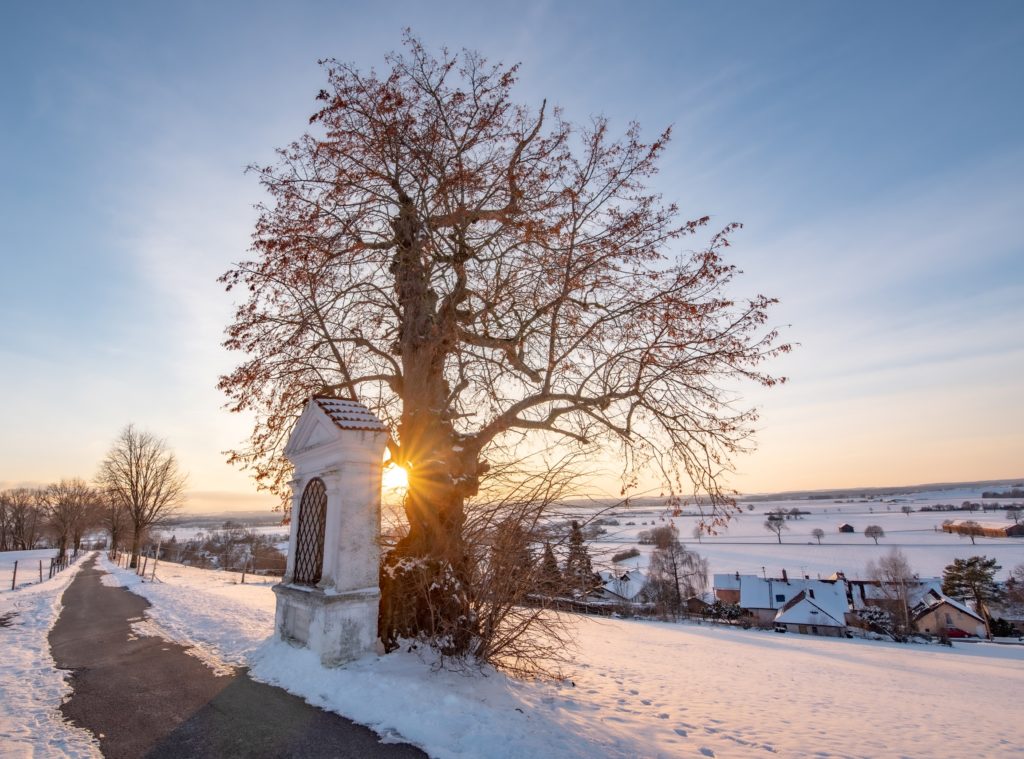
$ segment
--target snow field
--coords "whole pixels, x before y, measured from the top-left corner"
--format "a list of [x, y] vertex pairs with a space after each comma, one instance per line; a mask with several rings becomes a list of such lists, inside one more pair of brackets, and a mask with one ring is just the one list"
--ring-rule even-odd
[[103, 560], [112, 584], [123, 584], [150, 600], [153, 629], [191, 647], [209, 663], [246, 664], [254, 678], [281, 686], [313, 703], [372, 727], [386, 740], [409, 740], [436, 757], [672, 757], [689, 756], [748, 757], [1024, 756], [1013, 702], [1024, 689], [1024, 647], [982, 643], [957, 643], [953, 649], [822, 638], [708, 626], [571, 617], [579, 646], [567, 681], [557, 683], [515, 681], [499, 673], [460, 673], [437, 669], [429, 652], [418, 651], [366, 657], [343, 668], [324, 670], [315, 655], [272, 639], [275, 598], [269, 586], [238, 585], [225, 573], [164, 564], [157, 572], [158, 582], [145, 582]]
[[[43, 581], [48, 579], [50, 562], [57, 554], [57, 549], [42, 549], [40, 550], [16, 551], [0, 552], [0, 594], [11, 591], [12, 579], [16, 581], [16, 588], [20, 588], [40, 582], [39, 570], [41, 561]], [[15, 562], [17, 562], [17, 574], [14, 576]]]
[[[718, 535], [693, 538], [693, 531], [699, 520], [694, 516], [673, 517], [662, 510], [615, 511], [613, 518], [620, 522], [619, 526], [606, 526], [607, 533], [589, 544], [597, 566], [612, 566], [610, 560], [613, 553], [636, 546], [642, 556], [613, 565], [619, 569], [645, 568], [652, 547], [639, 545], [638, 533], [674, 522], [685, 545], [710, 560], [710, 574], [738, 572], [745, 574], [762, 574], [779, 577], [783, 568], [792, 576], [828, 577], [837, 570], [856, 580], [864, 577], [867, 563], [886, 554], [893, 547], [899, 547], [907, 557], [913, 570], [922, 577], [941, 576], [943, 568], [957, 558], [985, 555], [996, 558], [1003, 567], [998, 577], [1005, 580], [1011, 568], [1024, 562], [1024, 538], [1000, 538], [978, 537], [974, 546], [968, 538], [940, 531], [943, 520], [963, 518], [1010, 523], [1002, 512], [919, 512], [920, 505], [953, 502], [951, 498], [910, 503], [915, 511], [907, 516], [898, 510], [902, 504], [867, 503], [841, 504], [806, 500], [755, 503], [755, 511], [742, 510]], [[768, 510], [796, 508], [812, 513], [786, 522], [788, 529], [782, 532], [782, 544], [762, 526]], [[880, 525], [886, 533], [877, 544], [862, 534], [867, 525]], [[857, 530], [852, 534], [838, 533], [838, 526], [847, 521]], [[818, 527], [826, 533], [820, 546], [811, 532]]]
[[[56, 669], [49, 647], [48, 632], [56, 621], [61, 609], [61, 596], [85, 559], [84, 553], [74, 565], [39, 584], [37, 566], [34, 582], [11, 591], [9, 575], [6, 593], [0, 590], [0, 619], [5, 621], [0, 628], [0, 753], [1, 757], [100, 757], [99, 747], [89, 732], [65, 723], [58, 709], [71, 690], [66, 672]], [[48, 561], [53, 551], [15, 552], [17, 554], [45, 554], [44, 579], [48, 570]], [[11, 553], [2, 553], [0, 561], [13, 564]]]

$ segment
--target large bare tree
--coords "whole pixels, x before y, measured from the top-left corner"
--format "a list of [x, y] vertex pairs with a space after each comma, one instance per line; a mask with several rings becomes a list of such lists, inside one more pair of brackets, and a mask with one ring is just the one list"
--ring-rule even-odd
[[275, 165], [255, 168], [271, 202], [261, 208], [254, 235], [254, 258], [227, 271], [222, 281], [247, 293], [228, 330], [227, 348], [245, 353], [245, 360], [220, 382], [234, 411], [254, 413], [257, 421], [248, 445], [231, 454], [262, 486], [282, 492], [288, 473], [280, 451], [303, 402], [314, 392], [366, 401], [390, 426], [390, 457], [409, 471], [408, 534], [386, 558], [384, 596], [431, 586], [438, 596], [399, 618], [382, 619], [382, 636], [390, 644], [398, 634], [435, 633], [437, 619], [462, 620], [460, 633], [445, 632], [448, 650], [467, 651], [478, 630], [466, 596], [465, 506], [495, 461], [515, 456], [517, 446], [569, 445], [594, 452], [618, 448], [628, 483], [644, 467], [656, 473], [673, 495], [698, 493], [711, 504], [710, 520], [722, 521], [732, 505], [725, 477], [734, 455], [748, 448], [755, 412], [737, 405], [731, 392], [740, 378], [771, 386], [779, 380], [761, 370], [762, 361], [788, 348], [766, 324], [771, 298], [734, 299], [735, 269], [722, 258], [735, 224], [700, 238], [710, 219], [680, 220], [678, 209], [647, 188], [670, 134], [668, 130], [645, 142], [635, 124], [617, 139], [601, 117], [576, 127], [545, 102], [532, 109], [512, 100], [517, 66], [490, 65], [476, 53], [432, 55], [410, 36], [404, 53], [389, 55], [382, 75], [326, 60], [327, 83], [311, 121], [316, 129], [281, 151]]
[[120, 434], [102, 462], [96, 480], [106, 497], [110, 498], [123, 509], [132, 534], [132, 549], [131, 567], [137, 566], [141, 546], [146, 530], [172, 516], [183, 503], [186, 478], [180, 471], [175, 457], [164, 441], [147, 432], [137, 430], [133, 425], [128, 425]]

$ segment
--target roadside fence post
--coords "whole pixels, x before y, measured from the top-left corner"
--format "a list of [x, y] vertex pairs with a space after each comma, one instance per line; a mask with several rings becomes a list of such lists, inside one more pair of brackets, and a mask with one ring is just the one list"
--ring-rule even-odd
[[18, 562], [19, 561], [15, 560], [14, 564], [11, 588], [12, 592], [15, 588], [16, 578], [17, 572]]
[[42, 562], [40, 558], [39, 563], [39, 580], [40, 584], [43, 580], [42, 575]]
[[151, 580], [155, 580], [155, 575], [159, 559], [161, 544], [162, 546], [162, 540], [157, 546], [155, 555], [154, 560], [154, 567], [151, 576]]

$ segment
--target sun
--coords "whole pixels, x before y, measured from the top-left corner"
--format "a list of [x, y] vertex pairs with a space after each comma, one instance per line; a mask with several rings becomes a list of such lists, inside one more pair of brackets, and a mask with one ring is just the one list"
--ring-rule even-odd
[[382, 484], [385, 489], [404, 489], [408, 487], [408, 478], [407, 471], [401, 466], [392, 463], [384, 468], [382, 478]]

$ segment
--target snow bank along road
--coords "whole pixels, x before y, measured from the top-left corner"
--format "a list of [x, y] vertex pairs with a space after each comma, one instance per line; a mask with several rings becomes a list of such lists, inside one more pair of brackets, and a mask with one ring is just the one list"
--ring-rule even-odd
[[72, 696], [60, 708], [67, 719], [96, 735], [105, 758], [123, 757], [419, 757], [422, 752], [408, 745], [382, 745], [371, 730], [311, 706], [279, 689], [253, 681], [243, 672], [230, 667], [210, 668], [183, 647], [158, 636], [146, 620], [145, 610], [149, 605], [142, 597], [101, 583], [94, 559], [89, 559], [64, 594], [64, 608], [49, 637], [57, 667], [71, 670]]
[[386, 739], [411, 741], [439, 759], [458, 758], [516, 759], [550, 757], [578, 759], [654, 757], [1024, 757], [1018, 701], [1024, 690], [1024, 647], [977, 643], [946, 647], [892, 644], [702, 626], [571, 617], [579, 638], [567, 681], [554, 683], [519, 682], [491, 672], [481, 676], [435, 669], [429, 654], [417, 650], [367, 657], [342, 668], [324, 671], [311, 653], [273, 640], [274, 596], [269, 586], [238, 585], [238, 575], [161, 563], [157, 583], [143, 583], [133, 574], [103, 562], [110, 573], [103, 581], [124, 584], [151, 601], [152, 624], [215, 667], [247, 663], [254, 679], [277, 684], [308, 701], [369, 726]]
[[[46, 635], [59, 614], [61, 594], [78, 572], [79, 565], [75, 564], [49, 580], [10, 591], [10, 575], [5, 586], [0, 588], [0, 757], [99, 757], [99, 749], [90, 733], [65, 722], [58, 710], [61, 702], [70, 692], [65, 673], [55, 667]], [[0, 554], [0, 568], [12, 554]]]

